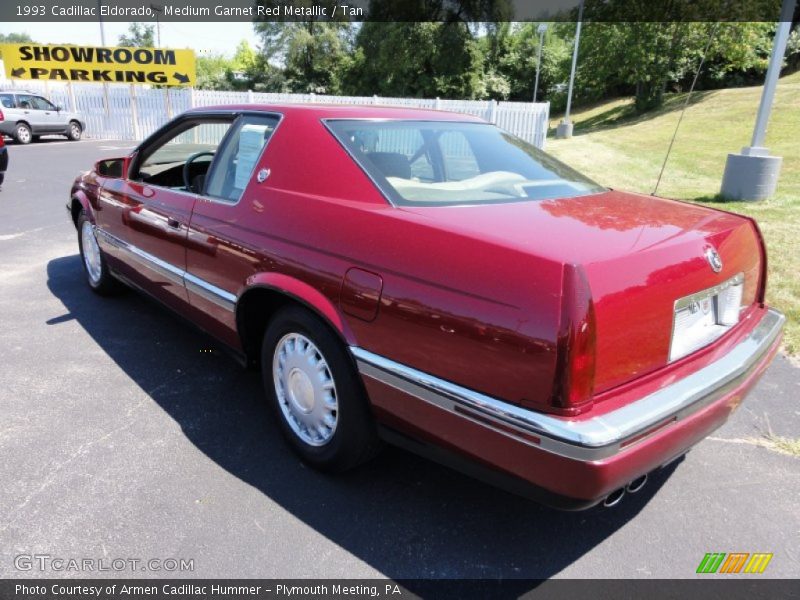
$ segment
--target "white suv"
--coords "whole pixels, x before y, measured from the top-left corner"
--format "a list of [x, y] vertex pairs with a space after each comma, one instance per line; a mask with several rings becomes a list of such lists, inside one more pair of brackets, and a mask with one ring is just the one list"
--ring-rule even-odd
[[7, 135], [13, 137], [19, 144], [27, 144], [41, 136], [54, 134], [65, 135], [68, 139], [76, 141], [80, 139], [85, 128], [85, 122], [78, 113], [66, 111], [55, 105], [45, 98], [30, 92], [21, 90], [0, 90], [0, 135]]

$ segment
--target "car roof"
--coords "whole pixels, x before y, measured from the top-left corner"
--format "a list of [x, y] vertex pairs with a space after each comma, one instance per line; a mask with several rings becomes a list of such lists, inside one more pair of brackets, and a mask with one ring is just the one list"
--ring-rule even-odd
[[438, 121], [486, 122], [478, 117], [468, 114], [429, 109], [375, 105], [326, 104], [285, 104], [242, 104], [209, 106], [192, 108], [189, 112], [224, 111], [251, 111], [278, 112], [286, 116], [293, 114], [300, 114], [314, 116], [318, 118], [367, 119], [429, 120]]
[[15, 93], [19, 94], [22, 93], [26, 94], [39, 95], [43, 96], [44, 94], [30, 90], [20, 89], [0, 89], [0, 94], [5, 93]]

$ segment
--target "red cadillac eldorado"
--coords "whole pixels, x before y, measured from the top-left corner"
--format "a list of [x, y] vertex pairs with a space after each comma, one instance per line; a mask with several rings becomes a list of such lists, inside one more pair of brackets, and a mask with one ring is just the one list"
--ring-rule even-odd
[[614, 503], [643, 486], [648, 474], [678, 457], [724, 423], [775, 356], [785, 317], [765, 305], [766, 261], [763, 239], [754, 220], [718, 210], [603, 188], [538, 149], [475, 117], [441, 112], [380, 107], [243, 105], [194, 109], [169, 122], [125, 157], [101, 161], [74, 182], [67, 207], [75, 224], [88, 285], [100, 295], [116, 291], [121, 282], [146, 292], [216, 337], [247, 365], [261, 368], [266, 393], [288, 442], [308, 464], [330, 472], [350, 468], [371, 457], [383, 438], [557, 506], [574, 509]]

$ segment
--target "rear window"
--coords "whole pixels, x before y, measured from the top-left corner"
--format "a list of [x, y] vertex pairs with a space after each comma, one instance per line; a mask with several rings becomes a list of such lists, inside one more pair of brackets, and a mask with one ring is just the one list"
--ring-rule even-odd
[[12, 94], [0, 94], [0, 105], [4, 108], [14, 108], [14, 99]]
[[327, 120], [326, 125], [357, 162], [371, 177], [391, 202], [398, 205], [435, 205], [478, 204], [538, 200], [579, 196], [603, 192], [604, 188], [530, 144], [489, 124], [436, 121]]

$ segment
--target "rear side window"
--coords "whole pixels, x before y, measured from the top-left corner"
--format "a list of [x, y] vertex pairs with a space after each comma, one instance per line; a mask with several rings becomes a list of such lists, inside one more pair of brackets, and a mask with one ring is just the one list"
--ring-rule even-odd
[[251, 178], [254, 169], [263, 151], [277, 126], [280, 118], [276, 115], [242, 115], [234, 124], [231, 131], [216, 156], [208, 176], [205, 194], [226, 201], [237, 202]]
[[532, 145], [487, 123], [445, 121], [371, 120], [327, 119], [325, 124], [333, 134], [394, 205], [442, 205], [495, 203], [570, 197], [599, 193], [605, 189]]
[[14, 108], [14, 99], [12, 94], [0, 94], [0, 105], [4, 108]]
[[31, 95], [17, 95], [17, 107], [21, 109], [34, 109], [33, 98]]

